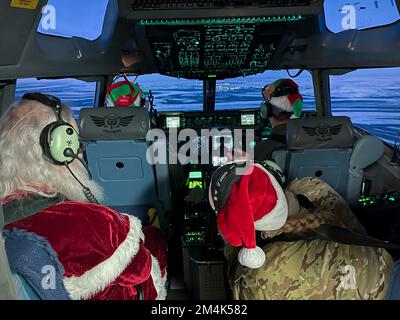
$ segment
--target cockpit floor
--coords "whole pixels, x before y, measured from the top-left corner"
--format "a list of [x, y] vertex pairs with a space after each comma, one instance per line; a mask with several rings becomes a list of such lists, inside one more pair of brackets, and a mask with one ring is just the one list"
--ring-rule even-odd
[[167, 295], [167, 300], [189, 300], [190, 298], [188, 293], [185, 287], [183, 278], [173, 278], [170, 280], [170, 284], [169, 289]]

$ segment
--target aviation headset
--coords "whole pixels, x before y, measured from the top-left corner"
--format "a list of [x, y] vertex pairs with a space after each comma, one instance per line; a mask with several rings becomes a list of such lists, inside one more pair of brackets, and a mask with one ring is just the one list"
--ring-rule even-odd
[[81, 182], [71, 170], [69, 164], [76, 159], [84, 166], [91, 179], [91, 174], [89, 169], [85, 163], [78, 156], [80, 149], [80, 144], [78, 132], [76, 130], [71, 124], [62, 119], [62, 107], [61, 100], [55, 96], [38, 93], [27, 93], [21, 98], [24, 100], [32, 100], [43, 104], [53, 109], [56, 115], [57, 120], [49, 124], [42, 130], [39, 142], [46, 160], [55, 165], [64, 165], [75, 179], [83, 188], [83, 192], [88, 200], [93, 203], [98, 203], [98, 201], [89, 188], [83, 185]]
[[[270, 97], [266, 98], [264, 96], [265, 100], [261, 105], [260, 108], [260, 114], [262, 118], [267, 120], [268, 119], [274, 115], [276, 115], [276, 116], [281, 112], [277, 112], [277, 108], [273, 106], [270, 102], [271, 97], [278, 97], [299, 93], [299, 92], [298, 88], [287, 82], [281, 82], [275, 89], [272, 93]], [[271, 84], [264, 86], [261, 92], [263, 96], [264, 91], [268, 88]]]
[[78, 133], [72, 125], [62, 120], [62, 105], [60, 99], [54, 96], [41, 94], [42, 93], [26, 93], [22, 99], [36, 101], [41, 103], [53, 109], [56, 115], [56, 121], [49, 124], [43, 129], [40, 135], [40, 144], [44, 155], [47, 160], [56, 165], [63, 165], [71, 163], [76, 158], [79, 151], [79, 147], [80, 145]]
[[[209, 202], [212, 208], [216, 213], [223, 208], [224, 208], [229, 198], [234, 184], [239, 182], [242, 176], [236, 174], [236, 169], [239, 168], [243, 169], [249, 163], [245, 161], [237, 161], [225, 165], [220, 167], [213, 173], [210, 184], [209, 189]], [[255, 164], [258, 164], [264, 167], [269, 173], [273, 175], [280, 185], [283, 188], [286, 181], [286, 177], [278, 165], [271, 161], [265, 161], [263, 162], [255, 162]]]

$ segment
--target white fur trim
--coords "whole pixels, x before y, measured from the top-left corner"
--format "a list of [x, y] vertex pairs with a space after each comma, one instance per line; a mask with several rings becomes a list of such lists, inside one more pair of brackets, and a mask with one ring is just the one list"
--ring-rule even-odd
[[74, 277], [64, 278], [64, 285], [73, 300], [77, 300], [88, 299], [93, 296], [102, 291], [116, 279], [120, 276], [138, 252], [140, 247], [140, 239], [144, 240], [142, 229], [141, 221], [135, 217], [128, 215], [130, 222], [130, 229], [126, 238], [115, 251], [111, 257], [87, 271], [82, 275], [78, 277], [72, 276]]
[[286, 198], [283, 189], [273, 175], [267, 171], [264, 167], [259, 164], [254, 164], [268, 174], [272, 184], [276, 191], [278, 197], [276, 206], [272, 210], [272, 211], [267, 214], [259, 220], [255, 221], [255, 230], [260, 231], [271, 231], [280, 229], [286, 222], [288, 217], [288, 207]]
[[263, 266], [265, 262], [266, 258], [265, 253], [261, 248], [257, 246], [256, 248], [243, 248], [239, 251], [238, 256], [238, 260], [240, 264], [246, 267], [253, 269], [257, 269]]
[[158, 260], [152, 255], [151, 254], [152, 264], [151, 275], [153, 283], [154, 286], [157, 292], [157, 296], [156, 300], [165, 300], [167, 295], [166, 284], [167, 275], [165, 274], [163, 278], [162, 275], [159, 264]]
[[290, 103], [289, 98], [286, 96], [281, 96], [279, 97], [275, 97], [271, 98], [269, 102], [280, 111], [287, 112], [294, 112], [293, 107]]

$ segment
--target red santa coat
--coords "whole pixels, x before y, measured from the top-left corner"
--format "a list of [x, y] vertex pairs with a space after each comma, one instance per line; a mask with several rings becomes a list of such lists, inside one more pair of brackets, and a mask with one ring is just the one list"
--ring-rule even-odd
[[90, 203], [63, 202], [6, 227], [10, 229], [15, 228], [35, 233], [47, 239], [52, 246], [65, 270], [64, 277], [64, 285], [73, 300], [90, 299], [125, 299], [137, 299], [136, 285], [141, 284], [145, 300], [165, 299], [166, 295], [165, 285], [167, 260], [166, 255], [166, 244], [159, 230], [153, 227], [142, 228], [140, 220], [132, 216], [118, 213], [107, 207]]

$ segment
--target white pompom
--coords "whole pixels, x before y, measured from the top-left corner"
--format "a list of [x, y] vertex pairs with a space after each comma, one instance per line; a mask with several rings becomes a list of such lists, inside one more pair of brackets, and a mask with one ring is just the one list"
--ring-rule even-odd
[[264, 251], [259, 247], [257, 247], [253, 249], [248, 249], [244, 248], [239, 251], [238, 258], [240, 264], [244, 266], [249, 268], [256, 269], [261, 267], [264, 265], [266, 258]]

